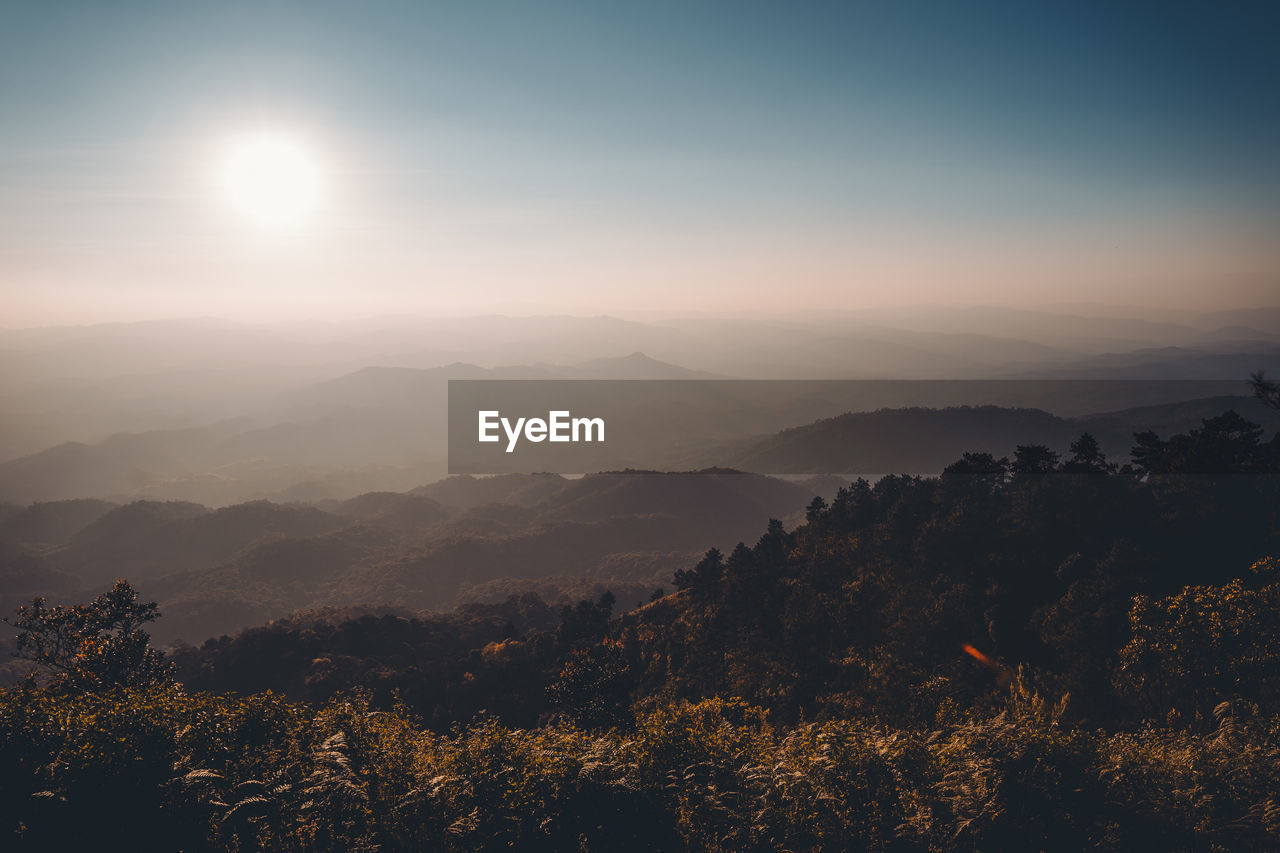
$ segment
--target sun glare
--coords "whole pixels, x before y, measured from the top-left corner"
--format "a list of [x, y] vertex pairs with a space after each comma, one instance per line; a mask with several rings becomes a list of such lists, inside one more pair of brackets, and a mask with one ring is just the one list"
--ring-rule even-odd
[[305, 223], [318, 209], [322, 200], [322, 178], [317, 160], [307, 146], [294, 137], [280, 133], [256, 132], [238, 137], [229, 144], [223, 155], [218, 177], [221, 194], [233, 209], [248, 222], [261, 229], [278, 230], [295, 228]]

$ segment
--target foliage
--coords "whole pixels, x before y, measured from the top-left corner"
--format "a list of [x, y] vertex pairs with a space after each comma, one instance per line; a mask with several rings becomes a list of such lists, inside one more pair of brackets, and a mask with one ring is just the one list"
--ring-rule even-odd
[[1121, 651], [1117, 679], [1122, 689], [1154, 712], [1167, 711], [1206, 720], [1224, 700], [1241, 699], [1275, 708], [1280, 697], [1280, 570], [1273, 558], [1254, 564], [1247, 579], [1236, 578], [1220, 586], [1189, 586], [1174, 595], [1153, 601], [1143, 596], [1136, 596], [1131, 614], [1132, 639]]
[[86, 605], [48, 607], [41, 597], [19, 608], [14, 626], [18, 629], [16, 643], [17, 655], [51, 671], [56, 683], [80, 689], [100, 689], [118, 686], [143, 686], [166, 682], [172, 675], [162, 653], [149, 647], [149, 636], [141, 626], [159, 617], [158, 606], [155, 602], [138, 603], [138, 594], [127, 581], [119, 580], [111, 589]]
[[1248, 421], [1232, 410], [1219, 416], [1204, 420], [1201, 429], [1193, 429], [1184, 435], [1177, 435], [1168, 440], [1161, 440], [1151, 432], [1137, 433], [1132, 454], [1136, 468], [1141, 474], [1170, 474], [1276, 473], [1278, 461], [1276, 447], [1262, 443], [1263, 428]]
[[1209, 734], [1151, 727], [1110, 735], [1063, 724], [1064, 702], [1051, 702], [1017, 678], [999, 709], [963, 716], [942, 727], [917, 730], [845, 720], [776, 727], [762, 709], [734, 699], [663, 705], [641, 715], [632, 731], [594, 732], [563, 726], [516, 730], [488, 719], [440, 736], [423, 731], [404, 710], [374, 711], [362, 697], [339, 698], [318, 709], [267, 695], [236, 699], [159, 687], [76, 694], [69, 702], [39, 688], [0, 692], [0, 825], [8, 849], [251, 850], [744, 850], [848, 849], [871, 850], [1268, 850], [1279, 844], [1280, 722], [1230, 705]]
[[571, 652], [557, 677], [546, 690], [554, 706], [563, 711], [575, 722], [587, 727], [615, 725], [626, 721], [628, 704], [626, 679], [628, 668], [620, 642], [605, 640], [600, 643]]

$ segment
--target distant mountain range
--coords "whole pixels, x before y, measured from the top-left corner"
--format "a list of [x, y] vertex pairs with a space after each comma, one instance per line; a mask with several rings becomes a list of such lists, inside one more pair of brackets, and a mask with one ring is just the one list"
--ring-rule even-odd
[[[1244, 389], [1241, 382], [1158, 383], [1046, 382], [891, 382], [858, 384], [778, 383], [766, 387], [732, 382], [698, 386], [684, 402], [645, 403], [632, 385], [616, 386], [605, 399], [638, 437], [622, 456], [599, 455], [586, 469], [641, 467], [675, 470], [721, 465], [766, 473], [936, 471], [966, 450], [1006, 448], [1018, 437], [1062, 446], [1084, 427], [1094, 431], [1110, 454], [1126, 456], [1134, 430], [1181, 431], [1231, 405], [1264, 424], [1272, 414], [1251, 398], [1199, 392]], [[67, 443], [0, 465], [0, 501], [19, 503], [86, 498], [123, 502], [133, 500], [184, 500], [216, 507], [256, 499], [315, 502], [375, 491], [403, 492], [445, 474], [445, 389], [449, 378], [528, 378], [546, 375], [547, 368], [482, 369], [468, 364], [428, 370], [371, 368], [300, 391], [290, 403], [293, 420], [263, 427], [244, 417], [200, 428], [117, 435], [96, 444]], [[638, 355], [581, 368], [584, 373], [616, 371], [687, 379], [690, 372]], [[790, 424], [812, 420], [820, 423], [773, 434]], [[531, 457], [529, 471], [555, 469]], [[1075, 412], [1107, 412], [1084, 421]], [[1121, 410], [1121, 403], [1160, 403]]]
[[1260, 370], [1274, 375], [1280, 368], [1280, 346], [1266, 342], [1253, 340], [1232, 343], [1230, 350], [1225, 352], [1207, 348], [1174, 347], [1144, 348], [1123, 353], [1111, 353], [1088, 357], [1061, 367], [1026, 372], [1023, 378], [1091, 379], [1198, 380], [1241, 378]]
[[167, 617], [157, 627], [163, 639], [199, 640], [315, 606], [384, 603], [419, 609], [448, 609], [468, 597], [467, 590], [500, 581], [533, 581], [554, 577], [609, 582], [613, 589], [644, 597], [711, 544], [725, 547], [754, 536], [771, 517], [795, 523], [816, 492], [807, 485], [728, 470], [681, 474], [617, 473], [570, 479], [549, 475], [446, 479], [410, 493], [372, 493], [320, 506], [282, 505], [259, 501], [214, 510], [188, 502], [135, 502], [120, 506], [82, 501], [42, 503], [0, 514], [0, 610], [8, 612], [34, 595], [88, 597], [118, 577], [127, 577], [148, 596], [159, 600]]
[[462, 363], [429, 369], [371, 367], [282, 395], [269, 419], [282, 419], [265, 425], [260, 419], [241, 417], [199, 427], [120, 433], [96, 443], [66, 442], [35, 454], [0, 463], [0, 501], [27, 502], [90, 497], [120, 501], [134, 499], [189, 500], [217, 505], [258, 498], [316, 500], [377, 489], [404, 490], [444, 474], [444, 417], [449, 379], [696, 379], [714, 376], [657, 361], [639, 353], [615, 359], [594, 359], [581, 365], [487, 368]]
[[[1231, 393], [1255, 369], [1280, 374], [1280, 307], [1208, 313], [1103, 310], [1085, 305], [1032, 310], [981, 305], [844, 312], [681, 317], [642, 321], [603, 316], [385, 318], [338, 323], [248, 325], [206, 318], [0, 331], [0, 501], [178, 499], [217, 507], [254, 499], [321, 501], [376, 491], [405, 491], [445, 473], [444, 404], [448, 379], [711, 379], [719, 377], [790, 379], [1199, 379], [1224, 383], [1180, 394], [1183, 400]], [[1044, 410], [1063, 417], [1173, 400], [1066, 398], [1057, 391], [986, 394], [973, 400], [887, 387], [852, 400], [797, 391], [748, 411], [733, 401], [734, 425], [695, 433], [702, 439], [664, 456], [643, 448], [634, 461], [649, 467], [682, 468], [724, 462], [780, 429], [848, 411], [983, 404]]]

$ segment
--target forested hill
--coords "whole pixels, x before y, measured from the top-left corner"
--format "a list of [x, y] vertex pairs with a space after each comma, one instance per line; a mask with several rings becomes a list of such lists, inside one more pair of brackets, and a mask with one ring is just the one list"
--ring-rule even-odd
[[1014, 408], [992, 405], [970, 406], [887, 408], [873, 411], [851, 412], [781, 431], [726, 457], [727, 465], [764, 473], [937, 473], [965, 452], [988, 452], [997, 456], [1013, 454], [1017, 445], [1041, 444], [1061, 453], [1084, 430], [1094, 436], [1104, 452], [1117, 461], [1128, 462], [1135, 432], [1182, 433], [1227, 410], [1235, 411], [1272, 432], [1280, 428], [1280, 412], [1251, 397], [1221, 396], [1073, 417], [1061, 417], [1037, 408]]
[[[752, 543], [708, 553], [675, 572], [668, 593], [618, 618], [612, 593], [556, 610], [532, 595], [429, 619], [393, 612], [306, 614], [175, 653], [171, 671], [140, 629], [156, 614], [124, 583], [86, 607], [58, 611], [38, 604], [18, 615], [24, 651], [49, 667], [42, 679], [0, 692], [0, 820], [23, 849], [79, 848], [91, 842], [128, 849], [493, 849], [730, 850], [862, 849], [883, 851], [1274, 850], [1280, 842], [1274, 797], [1280, 774], [1280, 442], [1232, 412], [1179, 436], [1137, 435], [1130, 465], [1115, 466], [1086, 433], [1061, 457], [1044, 446], [1020, 445], [1011, 459], [969, 452], [935, 478], [896, 476], [848, 484], [829, 503], [815, 498], [799, 526], [770, 522]], [[140, 818], [133, 831], [108, 819], [126, 807]]]
[[[808, 522], [789, 532], [775, 522], [753, 545], [709, 553], [702, 561], [677, 572], [666, 592], [681, 591], [610, 622], [593, 601], [561, 614], [558, 628], [543, 635], [520, 612], [545, 606], [537, 599], [509, 600], [506, 615], [477, 635], [493, 646], [455, 658], [453, 675], [433, 680], [431, 698], [416, 702], [418, 712], [446, 724], [471, 710], [503, 708], [513, 723], [530, 726], [556, 707], [544, 692], [576, 650], [591, 648], [618, 671], [610, 689], [641, 703], [661, 697], [741, 696], [789, 720], [852, 713], [927, 721], [949, 703], [967, 704], [1000, 688], [1002, 675], [1021, 665], [1054, 690], [1073, 693], [1073, 712], [1102, 719], [1144, 713], [1173, 697], [1149, 697], [1150, 681], [1136, 693], [1118, 666], [1122, 650], [1133, 637], [1131, 608], [1136, 596], [1156, 603], [1190, 585], [1218, 589], [1240, 577], [1259, 583], [1249, 566], [1280, 551], [1280, 450], [1237, 416], [1227, 414], [1171, 440], [1139, 436], [1137, 468], [1111, 464], [1086, 435], [1065, 459], [1042, 447], [1023, 444], [1012, 460], [968, 453], [937, 478], [893, 476], [843, 487], [832, 502], [813, 501]], [[405, 663], [404, 650], [432, 631], [413, 622], [366, 618], [341, 630], [324, 629], [335, 645], [326, 647], [313, 630], [287, 623], [209, 644], [179, 656], [195, 687], [288, 689], [317, 700], [342, 683], [364, 684], [387, 696], [424, 696], [419, 665]], [[475, 612], [437, 620], [443, 624], [474, 626]], [[1210, 696], [1180, 710], [1204, 717]], [[454, 688], [472, 698], [459, 705]]]
[[35, 504], [0, 519], [0, 605], [6, 613], [37, 594], [60, 600], [90, 598], [116, 578], [127, 577], [147, 596], [159, 601], [167, 618], [156, 626], [157, 639], [197, 642], [309, 608], [391, 605], [419, 610], [448, 610], [469, 600], [494, 600], [507, 591], [539, 591], [554, 601], [562, 590], [584, 591], [608, 582], [632, 604], [710, 544], [731, 545], [774, 517], [798, 519], [815, 493], [807, 485], [732, 471], [710, 470], [690, 473], [614, 472], [569, 479], [554, 475], [446, 479], [408, 493], [377, 492], [315, 506], [251, 502], [215, 509], [187, 502], [138, 501], [121, 506], [81, 501]]

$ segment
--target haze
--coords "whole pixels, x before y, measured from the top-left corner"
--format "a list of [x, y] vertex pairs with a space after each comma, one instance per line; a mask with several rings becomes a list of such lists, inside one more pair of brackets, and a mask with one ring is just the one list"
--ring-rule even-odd
[[[1199, 3], [1026, 6], [1019, 4], [510, 4], [338, 3], [202, 4], [10, 3], [0, 41], [0, 323], [11, 328], [184, 316], [213, 316], [246, 321], [398, 314], [756, 312], [969, 304], [1035, 306], [1083, 302], [1210, 311], [1269, 303], [1280, 279], [1280, 115], [1277, 11], [1272, 4], [1233, 4], [1230, 16]], [[234, 139], [257, 132], [286, 134], [308, 150], [327, 187], [325, 204], [282, 231], [258, 228], [219, 193], [216, 173]]]
[[[443, 394], [447, 378], [1185, 379], [1232, 383], [1185, 390], [1184, 399], [1240, 395], [1251, 371], [1280, 369], [1280, 229], [1280, 107], [1271, 82], [1280, 78], [1280, 18], [1271, 4], [1235, 5], [1228, 17], [1196, 5], [1025, 8], [1015, 4], [538, 3], [119, 3], [9, 4], [0, 51], [0, 500], [183, 498], [214, 505], [255, 498], [318, 500], [421, 485], [444, 474]], [[841, 413], [854, 403], [776, 402], [761, 434]], [[1032, 400], [1058, 416], [1088, 416], [1157, 400]], [[717, 445], [709, 462], [735, 464], [737, 450]], [[1152, 426], [1195, 425], [1187, 410]]]

